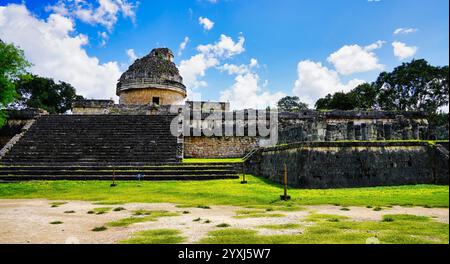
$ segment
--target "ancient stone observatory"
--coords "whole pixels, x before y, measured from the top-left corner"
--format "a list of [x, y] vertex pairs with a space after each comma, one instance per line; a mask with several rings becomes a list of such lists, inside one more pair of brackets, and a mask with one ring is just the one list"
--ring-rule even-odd
[[167, 48], [152, 49], [151, 53], [144, 57], [136, 60], [120, 78], [117, 85], [116, 93], [120, 98], [120, 104], [129, 105], [146, 105], [151, 103], [157, 105], [167, 105], [179, 103], [186, 97], [186, 87], [182, 84], [182, 79], [176, 66], [173, 62], [173, 54], [171, 50]]

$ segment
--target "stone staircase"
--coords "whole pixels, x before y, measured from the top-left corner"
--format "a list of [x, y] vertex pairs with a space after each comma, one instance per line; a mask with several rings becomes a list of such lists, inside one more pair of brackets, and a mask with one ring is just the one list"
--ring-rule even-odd
[[141, 180], [149, 180], [153, 181], [164, 180], [203, 180], [226, 179], [238, 179], [235, 164], [219, 163], [193, 163], [185, 164], [181, 163], [179, 164], [153, 165], [149, 166], [46, 166], [42, 165], [26, 166], [17, 166], [11, 165], [3, 166], [0, 171], [0, 180], [7, 181], [46, 180]]
[[170, 123], [173, 118], [172, 115], [157, 116], [131, 115], [48, 115], [40, 117], [1, 160], [2, 163], [26, 164], [59, 164], [63, 163], [75, 165], [92, 164], [137, 164], [179, 162], [181, 158], [177, 158], [177, 138], [170, 134]]
[[176, 137], [171, 134], [170, 125], [174, 116], [169, 115], [45, 115], [38, 118], [22, 136], [0, 160], [0, 180], [7, 181], [32, 180], [59, 180], [63, 179], [84, 180], [90, 179], [94, 180], [129, 180], [138, 179], [139, 174], [141, 180], [202, 180], [238, 178], [234, 164], [181, 164], [180, 145]]

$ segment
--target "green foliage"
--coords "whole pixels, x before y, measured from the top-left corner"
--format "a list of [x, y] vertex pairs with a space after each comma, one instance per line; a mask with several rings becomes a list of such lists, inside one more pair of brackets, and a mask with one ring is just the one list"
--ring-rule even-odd
[[374, 107], [376, 103], [377, 92], [371, 84], [366, 83], [359, 85], [349, 92], [347, 93], [342, 92], [338, 92], [332, 95], [330, 94], [323, 98], [321, 98], [316, 102], [315, 106], [317, 110], [343, 110], [366, 109], [370, 109]]
[[87, 213], [92, 212], [96, 214], [104, 214], [108, 212], [113, 208], [110, 207], [98, 207], [100, 208], [95, 208]]
[[269, 229], [278, 230], [293, 229], [297, 229], [301, 227], [301, 225], [299, 224], [292, 223], [288, 223], [288, 224], [270, 225], [262, 225], [257, 227], [260, 228]]
[[108, 227], [102, 226], [98, 227], [95, 227], [90, 231], [99, 232], [107, 230], [107, 228]]
[[296, 96], [287, 96], [280, 99], [277, 104], [278, 110], [281, 112], [297, 112], [303, 110], [307, 110], [309, 106], [305, 103], [301, 102], [299, 98]]
[[262, 210], [239, 210], [235, 213], [237, 213], [237, 215], [233, 217], [238, 219], [245, 218], [269, 218], [282, 217], [286, 216], [284, 214], [272, 213], [265, 213], [268, 211]]
[[107, 226], [116, 227], [122, 227], [131, 225], [131, 224], [144, 222], [155, 221], [159, 218], [162, 217], [168, 217], [179, 216], [180, 214], [176, 212], [162, 211], [153, 211], [145, 210], [139, 209], [141, 210], [136, 210], [133, 215], [133, 216], [121, 219], [116, 221], [110, 222], [106, 224]]
[[428, 113], [435, 113], [439, 107], [448, 105], [449, 101], [449, 70], [448, 66], [441, 67], [429, 65], [425, 59], [413, 60], [409, 63], [404, 63], [396, 68], [391, 72], [382, 72], [373, 84], [378, 93], [378, 104], [381, 109], [392, 110], [420, 110], [422, 109]]
[[[437, 243], [448, 244], [449, 232], [449, 224], [439, 223], [425, 219], [419, 216], [407, 215], [391, 215], [386, 217], [393, 221], [356, 221], [338, 216], [328, 215], [315, 215], [307, 217], [307, 221], [313, 221], [306, 225], [303, 231], [296, 234], [288, 235], [259, 235], [256, 230], [240, 229], [235, 228], [214, 230], [208, 233], [208, 236], [200, 240], [199, 243], [212, 244], [364, 244], [368, 243], [368, 239], [374, 238], [382, 244], [433, 244]], [[294, 225], [290, 229], [298, 229]], [[272, 226], [277, 229], [282, 227]]]
[[[384, 110], [397, 110], [401, 111], [414, 110], [422, 110], [431, 115], [435, 114], [438, 108], [449, 104], [449, 67], [430, 66], [426, 60], [420, 60], [413, 60], [409, 63], [404, 63], [396, 68], [391, 72], [382, 72], [378, 77], [376, 81], [371, 84], [365, 83], [358, 86], [347, 93], [342, 92], [338, 92], [332, 95], [330, 94], [318, 100], [315, 105], [316, 109], [321, 110], [328, 110], [337, 109], [341, 110], [368, 109], [378, 108]], [[443, 120], [438, 117], [437, 119], [441, 124]]]
[[185, 241], [184, 237], [180, 236], [181, 232], [175, 229], [156, 229], [152, 230], [148, 230], [140, 232], [134, 234], [132, 238], [119, 242], [125, 244], [176, 244], [181, 243]]
[[21, 75], [25, 74], [27, 67], [32, 65], [25, 59], [24, 52], [20, 49], [12, 44], [6, 44], [0, 40], [0, 127], [2, 127], [6, 121], [6, 115], [4, 111], [7, 106], [15, 100], [16, 94], [16, 88], [14, 82]]
[[226, 223], [223, 223], [216, 225], [216, 227], [223, 228], [231, 227], [230, 226], [230, 225]]
[[71, 109], [73, 101], [82, 99], [82, 97], [77, 95], [75, 89], [70, 84], [63, 82], [55, 83], [53, 79], [33, 75], [26, 78], [21, 78], [16, 81], [17, 91], [19, 95], [19, 99], [17, 104], [32, 108], [39, 108], [47, 110], [50, 114], [64, 113]]
[[350, 95], [352, 98], [355, 108], [360, 109], [371, 109], [375, 107], [376, 105], [377, 91], [372, 84], [364, 83], [359, 85], [352, 90], [351, 89]]
[[50, 203], [51, 207], [55, 208], [53, 207], [59, 207], [61, 205], [67, 204], [67, 202], [54, 202]]
[[449, 115], [450, 114], [441, 112], [439, 113], [434, 113], [430, 114], [428, 118], [429, 126], [431, 127], [435, 127], [444, 126], [449, 124]]

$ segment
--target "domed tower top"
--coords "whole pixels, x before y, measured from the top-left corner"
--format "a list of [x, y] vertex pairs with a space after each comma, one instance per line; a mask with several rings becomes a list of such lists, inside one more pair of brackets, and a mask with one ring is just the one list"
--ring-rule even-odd
[[170, 49], [166, 48], [157, 48], [152, 50], [149, 54], [137, 60], [129, 67], [127, 71], [123, 73], [118, 82], [116, 92], [120, 99], [120, 104], [132, 104], [136, 105], [152, 103], [160, 105], [166, 105], [175, 103], [182, 100], [186, 97], [186, 87], [182, 84], [182, 79], [176, 66], [173, 62], [174, 55]]

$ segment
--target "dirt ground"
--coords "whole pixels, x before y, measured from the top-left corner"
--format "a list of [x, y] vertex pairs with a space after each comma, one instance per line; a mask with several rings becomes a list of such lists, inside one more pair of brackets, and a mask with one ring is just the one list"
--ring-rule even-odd
[[[338, 206], [305, 206], [306, 210], [291, 212], [267, 212], [284, 214], [284, 217], [262, 218], [234, 218], [237, 210], [252, 210], [246, 208], [230, 206], [211, 206], [211, 209], [193, 208], [179, 208], [174, 204], [160, 203], [156, 204], [134, 203], [119, 205], [100, 205], [93, 202], [79, 201], [63, 201], [68, 203], [51, 208], [52, 201], [41, 199], [0, 199], [0, 243], [81, 243], [85, 244], [106, 243], [114, 243], [129, 238], [133, 233], [144, 230], [167, 228], [180, 230], [187, 239], [186, 243], [194, 243], [202, 238], [210, 231], [217, 229], [216, 225], [226, 223], [235, 228], [256, 229], [259, 225], [299, 223], [310, 213], [342, 215], [349, 217], [355, 221], [381, 220], [384, 214], [409, 214], [432, 217], [436, 221], [449, 224], [449, 208], [397, 207], [385, 208], [381, 211], [375, 211], [371, 208], [359, 207], [347, 207], [351, 210], [344, 211]], [[180, 212], [180, 216], [170, 217], [164, 217], [152, 222], [135, 223], [127, 227], [111, 227], [101, 232], [90, 231], [95, 227], [103, 226], [108, 222], [122, 219], [131, 216], [137, 209], [152, 210], [164, 210], [174, 212]], [[258, 228], [259, 233], [264, 235], [279, 234], [290, 234], [303, 231], [296, 229], [276, 230]], [[127, 209], [123, 211], [110, 211], [104, 214], [86, 214], [92, 209], [102, 207], [110, 207], [114, 208], [119, 206]], [[49, 224], [54, 221], [61, 221], [63, 224]], [[189, 211], [189, 214], [182, 214], [183, 211]], [[201, 218], [201, 221], [192, 221], [197, 218]], [[64, 213], [67, 211], [76, 211], [73, 213]], [[210, 223], [204, 223], [207, 219]]]

